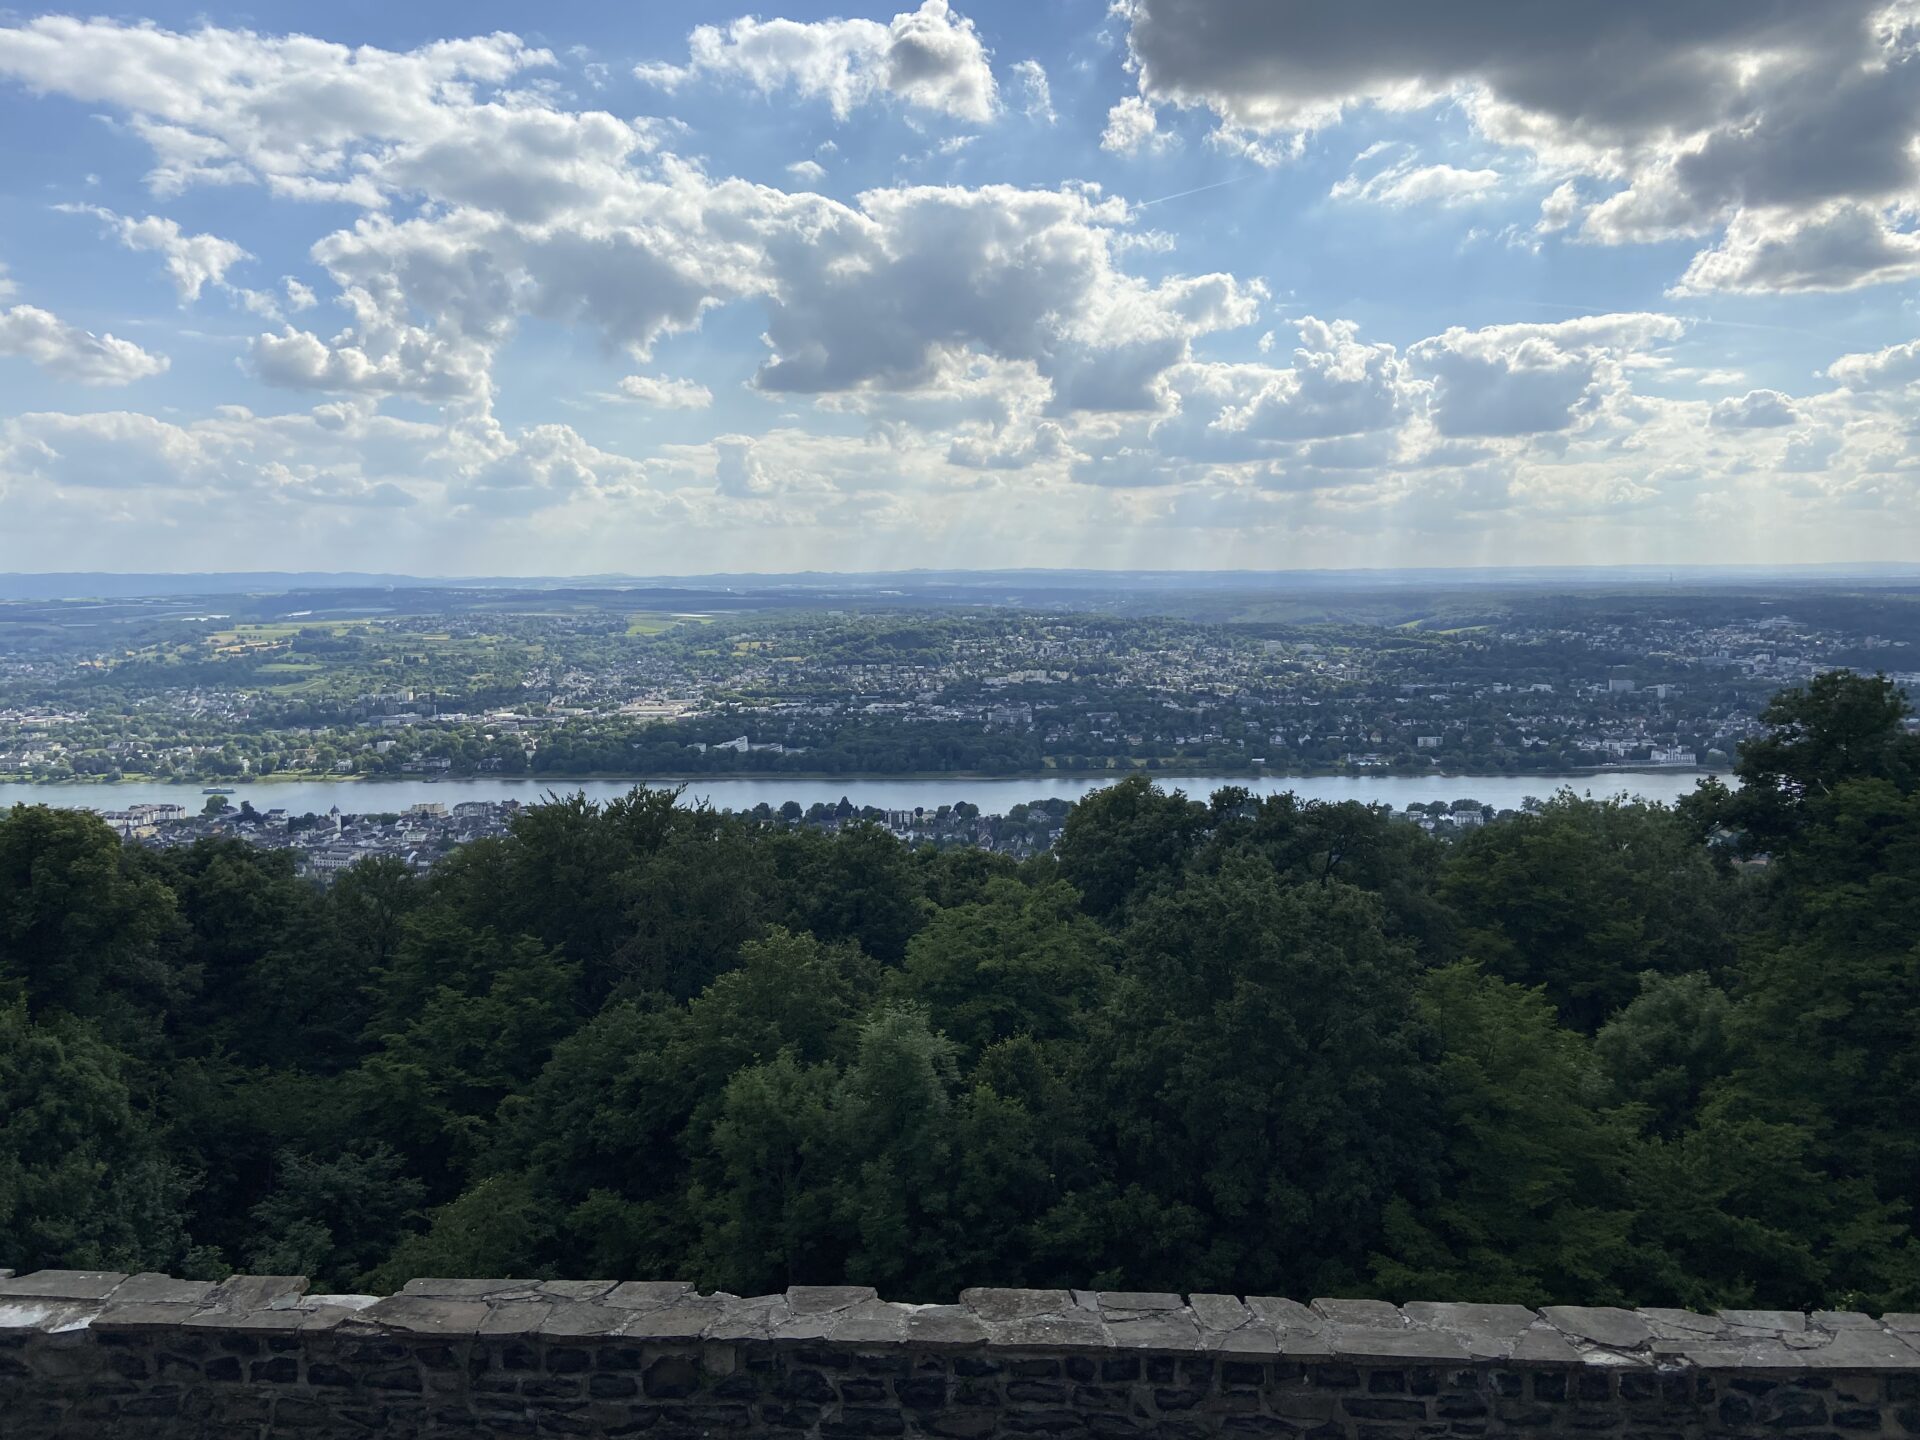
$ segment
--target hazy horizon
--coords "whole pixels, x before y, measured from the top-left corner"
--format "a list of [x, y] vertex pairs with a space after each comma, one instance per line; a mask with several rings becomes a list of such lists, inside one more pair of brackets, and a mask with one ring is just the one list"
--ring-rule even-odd
[[1217, 589], [1240, 583], [1252, 588], [1297, 583], [1390, 580], [1448, 585], [1541, 583], [1563, 578], [1590, 582], [1684, 580], [1695, 583], [1829, 578], [1891, 581], [1920, 580], [1920, 562], [1861, 561], [1758, 565], [1733, 564], [1398, 567], [1303, 567], [1287, 569], [1134, 569], [1071, 567], [911, 567], [889, 570], [836, 570], [534, 573], [489, 575], [337, 570], [94, 570], [0, 571], [0, 599], [8, 598], [9, 585], [99, 579], [133, 582], [247, 581], [286, 582], [289, 590], [319, 584], [380, 586], [403, 582], [425, 588], [563, 585], [766, 584], [801, 582], [927, 582], [1031, 578], [1066, 582], [1120, 580], [1161, 585], [1189, 582]]

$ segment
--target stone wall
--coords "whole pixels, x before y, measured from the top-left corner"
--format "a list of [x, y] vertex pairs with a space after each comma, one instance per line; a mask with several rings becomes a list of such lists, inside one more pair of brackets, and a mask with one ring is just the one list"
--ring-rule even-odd
[[396, 1297], [313, 1295], [300, 1277], [236, 1277], [217, 1285], [150, 1275], [0, 1271], [0, 1434], [9, 1439], [344, 1437], [622, 1436], [955, 1437], [1299, 1436], [1312, 1440], [1434, 1440], [1527, 1433], [1643, 1440], [1920, 1437], [1920, 1315], [1653, 1310], [1325, 1300], [1068, 1291], [969, 1289], [952, 1305], [893, 1305], [858, 1287], [803, 1287], [746, 1299], [667, 1282], [414, 1280]]

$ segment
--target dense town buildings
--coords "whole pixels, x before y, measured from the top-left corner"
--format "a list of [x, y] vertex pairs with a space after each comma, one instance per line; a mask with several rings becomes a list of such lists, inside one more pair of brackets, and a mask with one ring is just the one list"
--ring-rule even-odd
[[9, 631], [0, 612], [0, 778], [59, 780], [146, 778], [219, 783], [274, 776], [906, 774], [1398, 772], [1460, 774], [1722, 765], [1749, 734], [1767, 695], [1834, 665], [1882, 671], [1920, 687], [1920, 636], [1902, 610], [1845, 596], [1674, 598], [1603, 603], [1540, 595], [1400, 624], [1093, 615], [1040, 609], [806, 610], [639, 617], [597, 604], [558, 614], [447, 597], [416, 614], [335, 621], [230, 619]]

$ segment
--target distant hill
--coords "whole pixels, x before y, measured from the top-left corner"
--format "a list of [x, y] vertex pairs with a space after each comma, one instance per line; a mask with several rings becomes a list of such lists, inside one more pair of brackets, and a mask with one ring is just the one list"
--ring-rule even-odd
[[1582, 588], [1600, 586], [1717, 585], [1920, 582], [1920, 564], [1836, 564], [1791, 566], [1620, 566], [1368, 569], [1272, 571], [1130, 571], [1046, 569], [748, 573], [665, 576], [596, 575], [561, 577], [438, 577], [352, 572], [125, 573], [63, 572], [0, 574], [0, 600], [29, 601], [289, 593], [334, 590], [429, 589], [647, 589], [789, 594], [910, 595], [1052, 591], [1273, 592], [1416, 588]]
[[27, 600], [152, 597], [156, 596], [273, 593], [295, 590], [435, 586], [446, 582], [398, 575], [302, 572], [181, 573], [48, 572], [0, 574], [0, 599]]

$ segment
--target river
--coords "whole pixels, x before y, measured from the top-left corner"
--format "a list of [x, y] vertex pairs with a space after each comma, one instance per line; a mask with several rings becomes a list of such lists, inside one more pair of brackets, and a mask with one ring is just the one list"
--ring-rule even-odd
[[[837, 803], [844, 795], [853, 805], [905, 810], [970, 800], [987, 813], [1005, 813], [1013, 804], [1049, 798], [1077, 800], [1114, 778], [1051, 776], [973, 779], [889, 777], [774, 778], [569, 780], [536, 777], [354, 781], [282, 781], [234, 784], [234, 803], [245, 797], [258, 809], [282, 808], [295, 814], [339, 808], [348, 813], [394, 812], [418, 802], [456, 803], [473, 800], [539, 800], [549, 792], [582, 792], [599, 801], [623, 794], [634, 784], [687, 784], [687, 800], [704, 799], [720, 809], [747, 810], [764, 801], [775, 808], [786, 801]], [[1240, 785], [1262, 795], [1292, 790], [1307, 800], [1356, 800], [1402, 808], [1410, 803], [1471, 798], [1498, 808], [1516, 807], [1527, 797], [1547, 797], [1563, 786], [1595, 797], [1626, 793], [1668, 803], [1691, 791], [1703, 775], [1686, 769], [1551, 775], [1490, 775], [1158, 776], [1159, 783], [1202, 798], [1221, 786]], [[142, 802], [170, 802], [200, 808], [202, 785], [128, 782], [110, 785], [56, 784], [0, 784], [0, 808], [16, 803], [119, 810]]]

